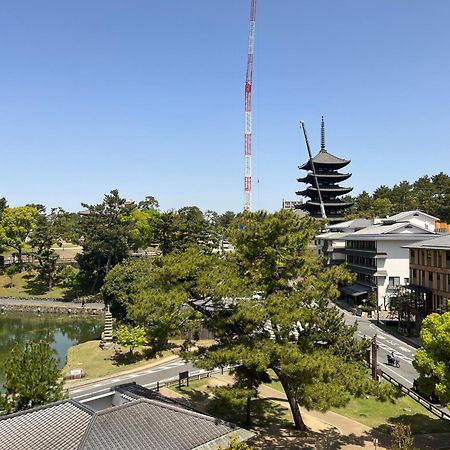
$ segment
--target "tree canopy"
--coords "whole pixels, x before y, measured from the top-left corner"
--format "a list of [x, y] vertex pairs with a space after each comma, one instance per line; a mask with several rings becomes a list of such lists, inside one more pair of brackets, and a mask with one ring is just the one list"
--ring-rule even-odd
[[435, 393], [439, 398], [442, 405], [450, 406], [450, 311], [443, 314], [434, 313], [429, 315], [423, 320], [420, 335], [422, 345], [416, 352], [413, 365], [420, 375], [418, 379], [418, 385], [420, 390], [428, 394]]
[[217, 254], [200, 245], [191, 245], [186, 250], [172, 253], [156, 260], [151, 271], [133, 282], [137, 287], [125, 307], [127, 318], [137, 325], [144, 326], [154, 340], [158, 336], [160, 345], [175, 330], [181, 331], [189, 322], [189, 327], [203, 325], [214, 333], [216, 343], [186, 354], [198, 367], [211, 368], [221, 365], [242, 365], [247, 373], [266, 373], [269, 369], [273, 370], [285, 389], [296, 425], [303, 428], [299, 406], [324, 410], [334, 406], [341, 406], [349, 401], [350, 393], [359, 395], [373, 388], [368, 378], [363, 362], [368, 343], [354, 339], [355, 327], [347, 327], [340, 312], [330, 303], [338, 294], [338, 284], [352, 281], [352, 275], [342, 267], [328, 267], [308, 249], [308, 244], [316, 232], [316, 221], [310, 218], [301, 218], [289, 211], [282, 211], [274, 214], [260, 212], [246, 214], [239, 218], [237, 226], [229, 232], [229, 237], [236, 249], [235, 253]]
[[350, 217], [381, 217], [398, 213], [403, 211], [416, 209], [421, 210], [436, 217], [445, 222], [450, 222], [450, 177], [446, 174], [442, 172], [430, 177], [426, 175], [413, 182], [403, 181], [391, 187], [382, 185], [375, 189], [372, 195], [365, 191], [351, 199], [354, 203], [350, 211]]
[[37, 222], [38, 212], [36, 208], [32, 206], [21, 206], [23, 207], [5, 208], [2, 213], [0, 221], [0, 247], [3, 246], [9, 247], [17, 251], [19, 266], [19, 270], [21, 270], [22, 264], [22, 254], [26, 241]]
[[47, 342], [43, 341], [27, 343], [24, 348], [18, 345], [13, 350], [5, 365], [5, 380], [3, 385], [6, 392], [1, 395], [1, 408], [3, 414], [14, 412], [39, 406], [59, 400], [64, 397], [63, 386], [63, 382], [61, 376], [61, 371], [58, 367], [57, 360], [53, 351]]

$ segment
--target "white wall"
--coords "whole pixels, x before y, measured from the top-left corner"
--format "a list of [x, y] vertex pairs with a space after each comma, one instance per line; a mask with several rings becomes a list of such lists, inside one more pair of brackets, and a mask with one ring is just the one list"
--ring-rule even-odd
[[401, 286], [404, 284], [405, 278], [409, 278], [409, 249], [403, 248], [401, 247], [408, 244], [408, 242], [404, 240], [384, 240], [382, 241], [377, 241], [377, 253], [386, 253], [387, 255], [386, 259], [377, 259], [377, 270], [383, 270], [387, 272], [387, 277], [377, 277], [378, 293], [378, 305], [384, 308], [384, 306], [389, 304], [388, 296], [395, 291], [392, 289], [388, 289], [389, 277], [399, 277]]

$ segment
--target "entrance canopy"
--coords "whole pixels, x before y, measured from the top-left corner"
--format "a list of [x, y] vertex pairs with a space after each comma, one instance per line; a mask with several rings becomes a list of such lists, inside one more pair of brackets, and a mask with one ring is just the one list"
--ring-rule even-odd
[[352, 285], [339, 288], [341, 292], [342, 292], [348, 295], [356, 298], [369, 293], [372, 292], [372, 288], [367, 286], [362, 285], [358, 283], [356, 283]]

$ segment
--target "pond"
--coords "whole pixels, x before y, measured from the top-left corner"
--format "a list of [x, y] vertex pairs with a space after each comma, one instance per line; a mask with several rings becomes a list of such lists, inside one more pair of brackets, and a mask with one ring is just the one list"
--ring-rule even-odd
[[58, 358], [59, 367], [64, 367], [67, 352], [70, 347], [79, 343], [95, 339], [100, 339], [103, 328], [103, 319], [93, 316], [74, 316], [45, 314], [39, 315], [31, 313], [15, 312], [8, 312], [0, 315], [0, 388], [2, 388], [5, 363], [13, 347], [17, 344], [23, 345], [30, 340], [45, 340], [50, 343]]

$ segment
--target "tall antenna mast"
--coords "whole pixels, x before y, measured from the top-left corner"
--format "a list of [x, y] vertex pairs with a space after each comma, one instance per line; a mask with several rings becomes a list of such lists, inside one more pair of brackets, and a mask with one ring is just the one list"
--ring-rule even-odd
[[244, 205], [244, 210], [251, 211], [252, 183], [252, 167], [251, 163], [252, 155], [252, 102], [251, 98], [252, 86], [253, 60], [255, 34], [256, 12], [256, 0], [251, 0], [250, 22], [247, 65], [245, 87], [245, 102], [244, 111], [245, 121], [244, 144], [244, 194], [245, 198]]
[[[316, 172], [312, 155], [308, 139], [305, 125], [303, 121], [301, 121], [300, 124], [302, 128], [309, 157], [310, 164], [313, 174], [318, 194], [319, 201], [321, 213], [323, 219], [327, 219], [325, 209], [320, 190], [318, 179]], [[322, 142], [324, 146], [324, 132], [324, 130], [322, 136]]]

